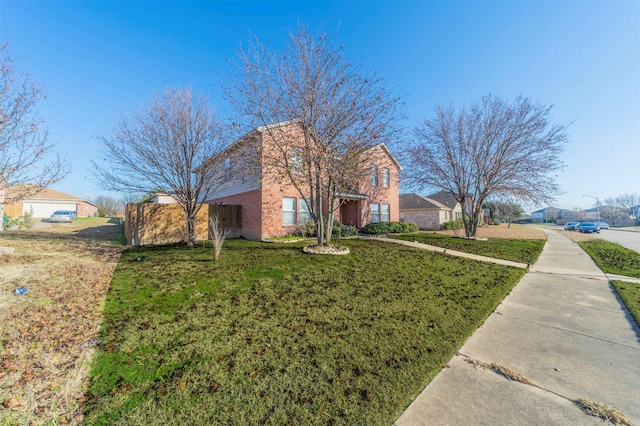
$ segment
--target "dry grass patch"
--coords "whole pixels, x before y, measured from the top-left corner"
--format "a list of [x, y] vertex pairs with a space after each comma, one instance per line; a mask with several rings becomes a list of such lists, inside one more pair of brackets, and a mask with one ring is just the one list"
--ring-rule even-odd
[[495, 372], [503, 376], [509, 380], [514, 381], [521, 383], [531, 385], [535, 385], [531, 381], [524, 376], [509, 368], [495, 363], [487, 363], [483, 361], [469, 357], [465, 357], [465, 361], [477, 368], [481, 368], [487, 370]]
[[592, 416], [600, 418], [615, 425], [632, 426], [632, 422], [623, 414], [615, 408], [611, 406], [593, 401], [589, 399], [586, 398], [578, 400], [574, 402], [586, 413]]
[[[88, 385], [88, 372], [102, 317], [102, 306], [121, 248], [108, 243], [61, 234], [50, 234], [29, 232], [7, 232], [0, 235], [0, 245], [15, 248], [13, 254], [0, 256], [0, 391], [0, 424], [76, 424], [81, 423], [85, 389]], [[15, 287], [27, 287], [27, 294], [20, 296], [13, 295]]]

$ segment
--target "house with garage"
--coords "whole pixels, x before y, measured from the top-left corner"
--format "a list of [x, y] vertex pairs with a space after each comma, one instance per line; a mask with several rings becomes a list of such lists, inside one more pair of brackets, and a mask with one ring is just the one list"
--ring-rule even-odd
[[444, 191], [427, 196], [423, 196], [413, 193], [400, 195], [399, 199], [400, 221], [414, 224], [423, 230], [440, 230], [443, 223], [457, 219], [462, 217], [462, 210], [460, 205], [451, 194]]
[[31, 187], [17, 186], [7, 187], [5, 198], [4, 214], [13, 217], [18, 217], [26, 214], [30, 214], [35, 218], [49, 218], [56, 210], [69, 210], [77, 212], [77, 217], [89, 217], [97, 215], [98, 206], [88, 201], [78, 197], [48, 188], [44, 188], [36, 192]]
[[[238, 140], [213, 160], [209, 166], [220, 167], [220, 173], [228, 175], [228, 181], [203, 203], [209, 204], [241, 206], [242, 237], [259, 240], [297, 233], [311, 218], [310, 210], [318, 198], [306, 191], [303, 169], [308, 163], [303, 152], [304, 131], [298, 122], [292, 121], [257, 128]], [[372, 222], [399, 221], [399, 175], [401, 166], [386, 146], [382, 143], [371, 146], [367, 152], [361, 154], [367, 163], [359, 163], [359, 167], [365, 167], [367, 178], [337, 194], [338, 205], [333, 218], [345, 225], [360, 228]], [[326, 215], [326, 194], [322, 194], [322, 210]], [[277, 143], [274, 135], [277, 129], [279, 137]], [[282, 142], [282, 134], [286, 135], [286, 143]], [[259, 158], [250, 162], [249, 158]]]

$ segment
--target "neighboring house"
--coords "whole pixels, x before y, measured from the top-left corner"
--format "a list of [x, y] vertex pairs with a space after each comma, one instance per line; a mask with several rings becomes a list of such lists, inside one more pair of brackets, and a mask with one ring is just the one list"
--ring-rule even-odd
[[[291, 234], [310, 219], [309, 206], [309, 199], [301, 195], [288, 178], [265, 164], [247, 166], [245, 159], [247, 150], [256, 150], [263, 153], [262, 158], [265, 158], [265, 150], [275, 149], [269, 130], [279, 126], [291, 138], [292, 156], [289, 160], [291, 167], [301, 167], [302, 159], [295, 156], [295, 146], [301, 145], [303, 131], [295, 121], [258, 128], [239, 140], [214, 160], [223, 173], [229, 170], [229, 182], [204, 202], [208, 204], [242, 205], [242, 236], [249, 239], [263, 239]], [[361, 182], [358, 188], [339, 194], [340, 206], [335, 216], [342, 224], [355, 227], [359, 229], [371, 222], [399, 221], [399, 179], [400, 165], [384, 144], [378, 144], [369, 151], [371, 179], [366, 182]]]
[[558, 214], [562, 209], [554, 207], [546, 207], [546, 208], [535, 211], [531, 213], [531, 217], [532, 223], [544, 223], [551, 222], [555, 223], [558, 218]]
[[453, 220], [461, 216], [462, 212], [459, 204], [452, 198], [446, 197], [445, 193], [435, 193], [442, 200], [450, 204], [446, 205], [429, 197], [424, 197], [414, 193], [408, 194], [400, 194], [399, 199], [400, 221], [414, 224], [423, 230], [440, 230], [443, 223]]
[[177, 202], [173, 195], [172, 195], [167, 192], [156, 192], [153, 197], [152, 199], [152, 203], [157, 204], [172, 204], [177, 203]]
[[[11, 217], [16, 217], [30, 214], [35, 218], [48, 218], [57, 210], [71, 210], [76, 211], [78, 217], [88, 217], [97, 215], [98, 206], [84, 199], [48, 188], [45, 188], [33, 196], [27, 196], [12, 203], [8, 202], [5, 206], [4, 213]], [[18, 195], [18, 188], [12, 187], [7, 189], [6, 197], [8, 201]]]

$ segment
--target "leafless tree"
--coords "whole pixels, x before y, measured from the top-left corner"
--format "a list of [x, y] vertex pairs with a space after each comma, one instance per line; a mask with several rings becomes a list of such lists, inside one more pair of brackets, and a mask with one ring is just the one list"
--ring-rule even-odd
[[565, 125], [554, 125], [550, 123], [550, 108], [520, 96], [510, 103], [499, 96], [486, 95], [468, 108], [464, 107], [457, 110], [452, 106], [436, 108], [435, 117], [425, 120], [413, 130], [413, 140], [405, 150], [407, 170], [403, 178], [412, 186], [418, 188], [430, 187], [451, 192], [461, 205], [466, 236], [471, 238], [475, 237], [482, 211], [481, 206], [489, 197], [502, 198], [533, 203], [550, 202], [558, 192], [559, 188], [552, 173], [563, 166], [559, 156], [568, 139]]
[[[29, 74], [19, 74], [12, 59], [7, 51], [7, 44], [0, 47], [0, 218], [3, 214], [4, 205], [35, 194], [44, 188], [63, 179], [71, 169], [65, 158], [54, 151], [55, 145], [49, 141], [48, 131], [36, 110], [37, 103], [45, 97], [44, 87], [32, 81]], [[5, 192], [8, 187], [12, 187], [11, 195]], [[0, 231], [2, 231], [2, 221], [0, 221]]]
[[636, 225], [640, 225], [640, 194], [634, 194], [626, 193], [616, 197], [616, 202], [620, 207], [628, 212], [629, 217], [634, 219]]
[[[244, 124], [249, 128], [262, 127], [272, 145], [270, 151], [259, 152], [261, 168], [295, 185], [302, 198], [311, 200], [309, 208], [316, 227], [317, 242], [320, 246], [331, 242], [331, 219], [340, 206], [341, 194], [358, 191], [370, 175], [371, 156], [375, 146], [384, 143], [388, 146], [397, 139], [399, 115], [397, 110], [398, 98], [384, 87], [382, 78], [373, 73], [368, 73], [344, 59], [342, 46], [338, 44], [334, 35], [323, 32], [313, 35], [302, 24], [295, 31], [290, 33], [288, 45], [280, 52], [275, 52], [255, 38], [250, 41], [248, 47], [239, 49], [236, 63], [237, 67], [232, 86], [226, 90], [226, 94]], [[296, 126], [272, 125], [275, 123], [290, 123]], [[292, 138], [291, 131], [299, 131], [297, 138]]]
[[221, 221], [217, 215], [213, 215], [213, 216], [209, 218], [209, 232], [212, 240], [214, 252], [214, 259], [217, 260], [219, 259], [221, 250], [224, 242], [229, 233], [229, 230], [223, 230], [221, 226]]
[[113, 216], [121, 212], [124, 212], [124, 205], [123, 201], [114, 197], [102, 195], [99, 195], [92, 201], [97, 205], [98, 209], [98, 215], [102, 217]]
[[221, 183], [221, 175], [215, 167], [200, 168], [199, 166], [226, 149], [225, 127], [222, 120], [216, 115], [205, 98], [193, 95], [191, 87], [181, 89], [166, 89], [162, 95], [156, 95], [150, 105], [133, 114], [129, 117], [121, 116], [110, 133], [100, 138], [103, 144], [104, 162], [91, 161], [104, 188], [125, 193], [146, 193], [159, 190], [169, 192], [185, 212], [187, 231], [187, 241], [190, 246], [195, 247], [195, 217], [201, 206], [199, 202], [208, 198]]

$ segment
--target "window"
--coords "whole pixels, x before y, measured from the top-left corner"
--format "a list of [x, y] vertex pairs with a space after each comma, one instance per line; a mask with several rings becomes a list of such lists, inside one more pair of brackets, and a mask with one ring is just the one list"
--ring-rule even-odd
[[380, 222], [380, 204], [376, 203], [372, 203], [371, 206], [371, 223], [376, 223]]
[[227, 177], [227, 178], [231, 176], [232, 164], [231, 159], [230, 157], [226, 157], [223, 164], [225, 177]]
[[298, 148], [293, 148], [291, 151], [291, 169], [292, 173], [302, 173], [303, 171], [303, 160], [302, 149]]
[[382, 204], [381, 207], [381, 212], [380, 221], [383, 222], [390, 222], [390, 205], [388, 204]]
[[283, 197], [282, 212], [282, 221], [283, 225], [296, 225], [296, 198], [292, 197]]
[[387, 168], [383, 168], [383, 187], [385, 188], [389, 188], [390, 184], [390, 178], [389, 169]]
[[311, 200], [309, 199], [299, 199], [299, 219], [300, 223], [306, 222], [311, 220], [310, 206]]
[[371, 165], [371, 184], [374, 186], [378, 186], [378, 167], [375, 165]]

